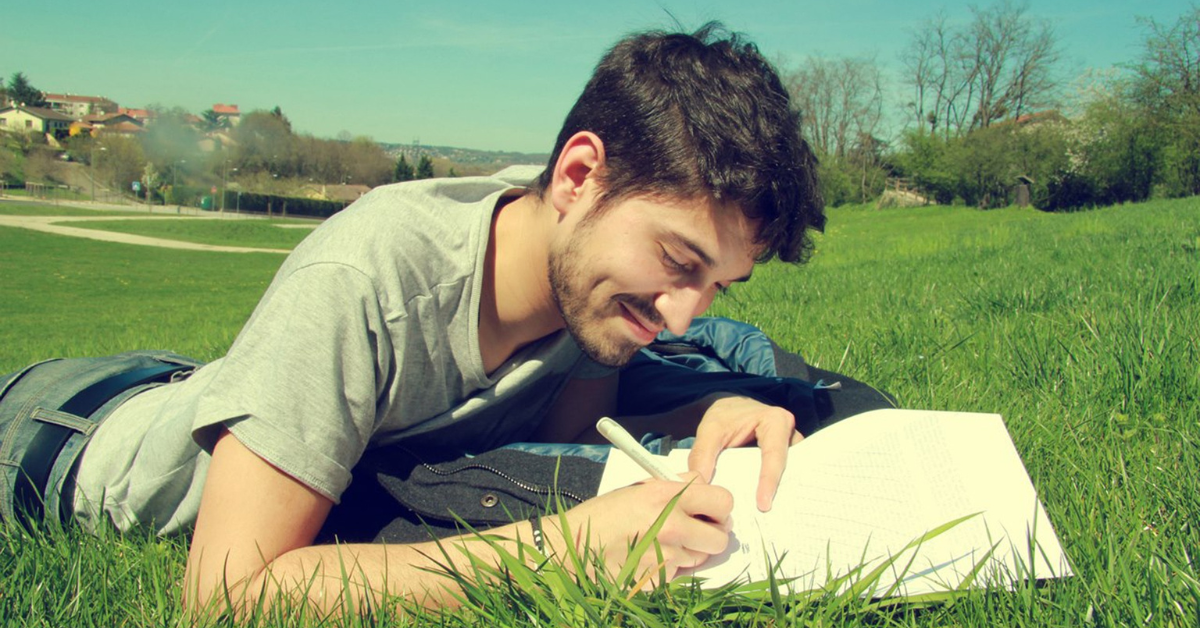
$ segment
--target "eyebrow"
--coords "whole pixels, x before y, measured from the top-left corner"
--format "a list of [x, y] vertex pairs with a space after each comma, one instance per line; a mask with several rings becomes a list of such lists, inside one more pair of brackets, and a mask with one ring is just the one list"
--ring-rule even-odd
[[[698, 243], [684, 235], [677, 233], [673, 233], [670, 238], [675, 240], [678, 244], [688, 249], [697, 256], [703, 265], [710, 269], [715, 265], [715, 261]], [[753, 271], [743, 276], [732, 280], [731, 283], [741, 283], [749, 281], [751, 279]]]

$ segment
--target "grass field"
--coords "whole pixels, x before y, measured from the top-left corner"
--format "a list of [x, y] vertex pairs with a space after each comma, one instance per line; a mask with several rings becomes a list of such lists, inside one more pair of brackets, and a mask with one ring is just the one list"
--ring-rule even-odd
[[[715, 305], [712, 312], [752, 322], [817, 365], [846, 372], [894, 393], [906, 407], [1001, 412], [1075, 569], [1076, 577], [1010, 592], [974, 592], [947, 603], [891, 605], [833, 595], [774, 599], [770, 589], [715, 596], [677, 587], [627, 599], [612, 587], [571, 584], [548, 575], [526, 591], [500, 587], [474, 592], [473, 609], [410, 621], [432, 625], [538, 625], [1157, 626], [1200, 626], [1200, 366], [1200, 198], [1053, 215], [1015, 208], [983, 212], [958, 207], [876, 211], [867, 207], [830, 209], [829, 228], [809, 266], [767, 265]], [[51, 355], [97, 355], [138, 348], [167, 348], [207, 360], [222, 355], [283, 257], [276, 255], [192, 253], [86, 241], [0, 228], [0, 348], [0, 373]], [[0, 625], [186, 625], [178, 600], [187, 543], [134, 535], [90, 537], [75, 530], [30, 533], [9, 525], [0, 529]], [[411, 620], [381, 612], [372, 625], [406, 624]]]
[[94, 216], [98, 217], [109, 216], [130, 216], [131, 212], [115, 210], [95, 210], [63, 205], [44, 205], [27, 202], [19, 202], [5, 201], [0, 204], [0, 215], [39, 216]]
[[[150, 220], [102, 221], [75, 222], [72, 226], [105, 231], [113, 231], [174, 240], [210, 244], [289, 250], [295, 247], [312, 230], [304, 227], [310, 225], [314, 227], [319, 223], [290, 220], [231, 220], [215, 219], [167, 220], [154, 219]], [[280, 225], [295, 225], [283, 229]]]

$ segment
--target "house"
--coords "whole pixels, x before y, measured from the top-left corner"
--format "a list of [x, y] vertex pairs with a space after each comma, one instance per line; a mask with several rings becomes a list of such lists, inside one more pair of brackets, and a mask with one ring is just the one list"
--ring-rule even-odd
[[229, 127], [236, 126], [240, 121], [240, 112], [236, 104], [224, 104], [218, 103], [213, 105], [212, 110], [220, 118], [226, 121]]
[[146, 109], [132, 109], [123, 107], [119, 107], [117, 113], [127, 115], [139, 124], [144, 126], [153, 121], [154, 113], [153, 111]]
[[66, 94], [57, 94], [45, 93], [43, 97], [47, 104], [45, 107], [77, 120], [82, 119], [87, 116], [109, 114], [116, 113], [119, 107], [114, 101], [103, 97]]
[[112, 114], [91, 115], [70, 124], [69, 135], [74, 136], [86, 133], [95, 137], [101, 132], [130, 135], [144, 131], [142, 124], [136, 119], [126, 114], [114, 113]]
[[12, 132], [43, 133], [58, 137], [66, 136], [73, 119], [63, 114], [46, 108], [32, 107], [19, 104], [0, 109], [0, 130]]

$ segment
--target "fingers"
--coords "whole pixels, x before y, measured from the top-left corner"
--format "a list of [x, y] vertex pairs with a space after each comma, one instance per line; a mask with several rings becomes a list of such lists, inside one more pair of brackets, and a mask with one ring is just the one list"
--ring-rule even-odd
[[677, 504], [677, 509], [690, 518], [698, 518], [722, 526], [723, 531], [728, 532], [729, 517], [732, 511], [734, 499], [731, 493], [725, 488], [706, 484], [700, 484], [692, 483], [682, 494]]
[[796, 432], [794, 428], [794, 416], [783, 410], [782, 419], [764, 423], [759, 426], [757, 441], [762, 454], [762, 461], [756, 497], [756, 504], [759, 511], [765, 512], [771, 509], [776, 492], [787, 463], [788, 449]]
[[688, 466], [690, 470], [698, 474], [705, 483], [711, 482], [715, 471], [716, 461], [719, 454], [725, 447], [725, 443], [714, 439], [697, 437], [688, 456]]
[[589, 500], [569, 512], [575, 528], [600, 531], [602, 544], [610, 554], [610, 565], [620, 564], [627, 559], [627, 551], [634, 539], [646, 533], [654, 521], [677, 496], [674, 506], [656, 536], [664, 563], [659, 565], [659, 553], [653, 550], [640, 557], [638, 569], [651, 582], [658, 578], [660, 567], [670, 579], [679, 568], [691, 568], [703, 563], [709, 556], [723, 552], [728, 545], [733, 497], [728, 490], [701, 482], [695, 474], [690, 474], [681, 482], [651, 480]]

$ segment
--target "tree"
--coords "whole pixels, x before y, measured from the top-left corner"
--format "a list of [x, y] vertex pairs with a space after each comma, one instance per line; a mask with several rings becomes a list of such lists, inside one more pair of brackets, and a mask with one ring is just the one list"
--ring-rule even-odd
[[61, 165], [56, 156], [56, 151], [52, 150], [45, 146], [35, 145], [25, 154], [24, 169], [24, 177], [27, 182], [48, 183], [61, 180]]
[[232, 165], [244, 173], [266, 170], [278, 175], [289, 169], [281, 167], [292, 159], [295, 152], [295, 137], [286, 118], [271, 112], [259, 110], [249, 112], [232, 131], [232, 138], [236, 144], [233, 154]]
[[15, 152], [6, 144], [0, 144], [0, 184], [6, 184], [17, 179], [15, 170], [16, 158]]
[[819, 157], [822, 192], [827, 204], [834, 205], [850, 202], [864, 202], [881, 193], [885, 177], [881, 159], [884, 143], [877, 138], [882, 119], [883, 101], [882, 73], [874, 59], [845, 57], [832, 59], [809, 57], [802, 65], [785, 75], [785, 83], [800, 113], [803, 134]]
[[364, 136], [358, 136], [345, 147], [345, 169], [353, 183], [374, 187], [378, 185], [388, 183], [393, 173], [393, 165], [390, 158], [380, 145], [371, 138]]
[[96, 167], [100, 181], [113, 186], [118, 190], [129, 191], [131, 182], [140, 180], [144, 172], [146, 162], [141, 144], [135, 139], [118, 135], [100, 136], [96, 152]]
[[1200, 7], [1193, 5], [1189, 12], [1182, 14], [1174, 24], [1161, 24], [1153, 20], [1143, 20], [1147, 32], [1142, 59], [1134, 68], [1135, 78], [1133, 97], [1161, 127], [1165, 138], [1162, 179], [1163, 191], [1171, 196], [1200, 194]]
[[9, 99], [14, 103], [18, 103], [31, 107], [45, 107], [47, 103], [42, 92], [34, 87], [30, 83], [22, 72], [16, 72], [10, 78], [8, 86], [6, 91]]
[[151, 193], [159, 182], [160, 178], [159, 172], [152, 162], [147, 161], [144, 166], [142, 176], [140, 180], [142, 184], [146, 201], [149, 203], [151, 199]]
[[882, 118], [882, 74], [874, 59], [849, 57], [830, 59], [810, 56], [801, 66], [786, 75], [786, 85], [801, 116], [801, 123], [805, 138], [819, 154], [845, 158], [855, 139], [864, 134], [874, 136]]
[[422, 155], [417, 166], [415, 176], [416, 179], [428, 179], [434, 177], [433, 163], [428, 155]]
[[416, 176], [412, 165], [407, 160], [405, 155], [401, 153], [396, 163], [392, 178], [393, 182], [401, 182], [413, 180]]
[[289, 132], [293, 131], [292, 130], [292, 126], [289, 119], [284, 115], [280, 107], [277, 105], [271, 110], [270, 114], [277, 119], [282, 122]]
[[1018, 119], [1023, 115], [1052, 105], [1058, 85], [1055, 71], [1060, 58], [1054, 31], [1047, 22], [1034, 20], [1027, 15], [1028, 6], [1003, 0], [986, 8], [972, 7], [973, 20], [960, 30], [950, 27], [944, 14], [938, 14], [915, 32], [909, 45], [900, 56], [906, 71], [906, 81], [914, 92], [909, 107], [918, 126], [928, 125], [931, 132], [941, 131], [944, 137], [961, 136], [1004, 119]]
[[212, 109], [202, 112], [201, 129], [204, 133], [212, 133], [221, 130], [227, 129], [230, 127], [228, 119]]

